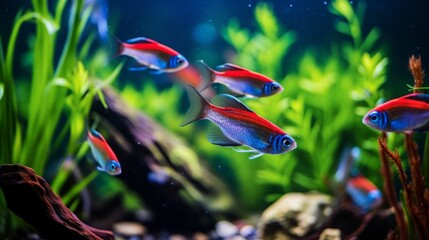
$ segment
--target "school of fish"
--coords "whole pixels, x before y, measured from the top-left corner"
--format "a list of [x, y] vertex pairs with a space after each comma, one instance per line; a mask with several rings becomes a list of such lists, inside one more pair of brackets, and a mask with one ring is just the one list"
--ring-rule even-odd
[[[182, 54], [166, 45], [145, 37], [138, 37], [123, 41], [113, 37], [118, 49], [116, 56], [125, 56], [133, 59], [136, 65], [128, 69], [132, 71], [147, 71], [151, 74], [162, 74], [169, 73], [184, 78], [195, 77], [197, 71], [203, 80], [202, 87], [198, 90], [193, 87], [199, 82], [194, 79], [184, 80], [193, 85], [186, 84], [187, 95], [190, 105], [185, 115], [181, 127], [196, 121], [206, 119], [214, 123], [207, 128], [207, 137], [209, 142], [217, 146], [231, 147], [238, 152], [253, 153], [248, 159], [254, 159], [265, 154], [281, 154], [289, 152], [298, 147], [295, 139], [273, 123], [255, 113], [235, 97], [248, 97], [257, 98], [268, 97], [282, 92], [284, 88], [276, 81], [262, 74], [231, 63], [226, 63], [219, 65], [213, 69], [202, 60], [196, 62], [197, 70], [191, 66], [189, 62]], [[363, 117], [362, 122], [369, 127], [384, 132], [404, 132], [421, 131], [425, 132], [429, 130], [429, 94], [419, 93], [413, 93], [391, 100], [373, 108]], [[382, 193], [374, 184], [356, 169], [354, 161], [357, 157], [352, 154], [345, 159], [341, 160], [335, 175], [336, 188], [342, 188], [350, 197], [353, 203], [359, 207], [365, 212], [372, 210], [380, 206], [382, 202]], [[89, 129], [87, 135], [87, 139], [99, 170], [114, 176], [122, 173], [121, 166], [114, 153], [103, 136], [94, 129]], [[200, 94], [215, 83], [225, 85], [234, 96], [227, 94], [219, 94], [208, 101]], [[169, 173], [152, 163], [151, 171], [148, 175], [148, 180], [155, 183], [164, 184], [169, 178]], [[106, 24], [96, 20], [102, 18], [105, 13], [101, 11], [91, 19], [98, 24], [99, 34], [104, 40], [108, 34]]]

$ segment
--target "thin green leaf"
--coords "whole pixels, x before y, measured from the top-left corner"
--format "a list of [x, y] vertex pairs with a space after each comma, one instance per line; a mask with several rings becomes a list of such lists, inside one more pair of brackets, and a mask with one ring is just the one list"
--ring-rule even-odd
[[62, 198], [63, 202], [65, 205], [69, 205], [69, 204], [82, 190], [88, 186], [88, 184], [92, 182], [98, 174], [98, 171], [94, 171], [89, 175], [87, 176], [71, 188]]
[[96, 85], [97, 87], [97, 88], [101, 89], [108, 85], [111, 85], [115, 79], [117, 79], [118, 76], [122, 69], [124, 65], [124, 62], [122, 62], [115, 67], [115, 68], [108, 76], [104, 81], [102, 81]]
[[72, 90], [72, 87], [70, 83], [67, 79], [63, 78], [55, 78], [50, 84], [57, 86], [65, 87], [66, 88]]
[[2, 83], [0, 83], [0, 101], [2, 99], [4, 92], [4, 84]]
[[97, 91], [97, 96], [98, 96], [100, 101], [105, 109], [108, 109], [108, 105], [105, 99], [103, 92], [100, 90]]
[[75, 199], [72, 203], [69, 208], [73, 213], [77, 208], [79, 206], [80, 200], [78, 197], [77, 199]]

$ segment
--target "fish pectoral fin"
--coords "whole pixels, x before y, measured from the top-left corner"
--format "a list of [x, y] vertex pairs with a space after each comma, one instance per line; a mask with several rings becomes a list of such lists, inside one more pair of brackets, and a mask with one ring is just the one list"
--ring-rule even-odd
[[249, 157], [249, 159], [255, 159], [263, 155], [265, 153], [261, 152], [258, 152], [258, 153]]
[[225, 146], [240, 146], [242, 145], [230, 139], [226, 136], [224, 134], [221, 129], [214, 125], [209, 125], [207, 132], [207, 137], [209, 142], [216, 145]]
[[254, 149], [245, 149], [233, 148], [234, 151], [239, 152], [254, 152], [252, 153], [260, 152]]
[[254, 159], [259, 157], [263, 155], [264, 153], [254, 149], [242, 149], [234, 148], [232, 149], [236, 151], [237, 152], [243, 152], [247, 153], [245, 152], [255, 153], [255, 154], [250, 156], [249, 159]]
[[130, 67], [129, 70], [132, 71], [144, 71], [148, 69], [149, 68], [145, 66], [142, 66], [138, 67]]
[[104, 172], [105, 172], [105, 169], [99, 166], [97, 166], [97, 170]]
[[165, 73], [165, 71], [163, 70], [151, 70], [149, 73], [153, 75], [157, 75]]

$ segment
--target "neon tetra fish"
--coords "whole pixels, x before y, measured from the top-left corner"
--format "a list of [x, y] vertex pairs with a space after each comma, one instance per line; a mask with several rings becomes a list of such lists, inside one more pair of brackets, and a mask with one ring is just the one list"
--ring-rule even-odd
[[360, 173], [356, 168], [356, 162], [359, 157], [361, 153], [360, 149], [356, 147], [351, 148], [347, 147], [343, 152], [334, 178], [333, 184], [334, 190], [338, 195], [342, 195], [344, 191], [349, 195], [353, 203], [365, 212], [372, 210], [380, 206], [383, 200], [382, 194], [380, 190], [367, 178]]
[[249, 158], [252, 159], [259, 157], [265, 153], [272, 154], [281, 154], [295, 149], [297, 145], [294, 139], [277, 126], [253, 112], [237, 99], [233, 96], [224, 94], [215, 96], [212, 100], [213, 105], [203, 98], [192, 86], [188, 85], [187, 90], [190, 106], [185, 116], [184, 121], [181, 126], [184, 126], [195, 121], [202, 119], [207, 119], [211, 121], [219, 127], [212, 126], [208, 131], [208, 140], [213, 144], [223, 146], [239, 146], [244, 145], [250, 147], [250, 150], [235, 150], [241, 152], [250, 152], [257, 153]]
[[251, 71], [242, 67], [229, 63], [224, 64], [217, 67], [218, 71], [211, 68], [201, 60], [197, 62], [198, 64], [204, 68], [205, 72], [204, 76], [208, 79], [208, 85], [201, 89], [203, 90], [213, 83], [220, 83], [228, 87], [232, 91], [237, 94], [242, 95], [253, 97], [263, 97], [270, 96], [277, 93], [281, 92], [283, 88], [280, 84], [273, 80], [259, 73]]
[[134, 58], [140, 66], [129, 68], [133, 71], [137, 71], [149, 69], [152, 74], [170, 73], [179, 71], [183, 69], [189, 65], [188, 60], [179, 53], [173, 49], [160, 43], [145, 37], [140, 37], [132, 39], [123, 42], [115, 38], [116, 41], [119, 46], [119, 49], [117, 55], [125, 55]]
[[372, 128], [386, 132], [407, 132], [415, 130], [418, 131], [429, 131], [429, 94], [413, 93], [414, 94], [409, 94], [402, 97], [391, 100], [376, 107], [367, 113], [363, 118], [363, 123]]
[[381, 191], [368, 179], [359, 173], [355, 169], [352, 174], [346, 185], [346, 192], [350, 195], [353, 202], [364, 211], [366, 212], [370, 210], [374, 209], [378, 207], [382, 204], [383, 199]]
[[97, 169], [100, 171], [106, 172], [111, 175], [117, 175], [121, 173], [121, 167], [119, 163], [115, 154], [106, 141], [103, 136], [94, 129], [90, 129], [87, 134], [88, 142], [90, 146], [93, 155], [95, 159], [98, 164]]

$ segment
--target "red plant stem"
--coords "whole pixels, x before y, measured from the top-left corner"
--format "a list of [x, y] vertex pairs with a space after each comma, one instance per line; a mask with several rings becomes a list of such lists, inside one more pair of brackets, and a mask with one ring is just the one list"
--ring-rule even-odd
[[386, 133], [383, 132], [381, 137], [378, 140], [380, 157], [382, 164], [382, 175], [384, 178], [383, 188], [384, 188], [387, 199], [390, 205], [394, 208], [395, 214], [395, 218], [398, 225], [399, 233], [399, 239], [406, 240], [408, 235], [404, 217], [404, 214], [402, 210], [398, 205], [396, 200], [396, 196], [393, 185], [392, 175], [388, 160], [386, 156], [387, 149], [385, 148], [386, 138]]
[[410, 167], [412, 182], [412, 191], [414, 199], [414, 205], [416, 216], [415, 222], [421, 239], [429, 239], [429, 231], [426, 224], [429, 224], [429, 219], [427, 215], [428, 205], [425, 201], [424, 195], [425, 187], [423, 182], [423, 178], [420, 169], [420, 158], [417, 152], [417, 147], [413, 140], [413, 133], [405, 133], [405, 140], [408, 157]]

